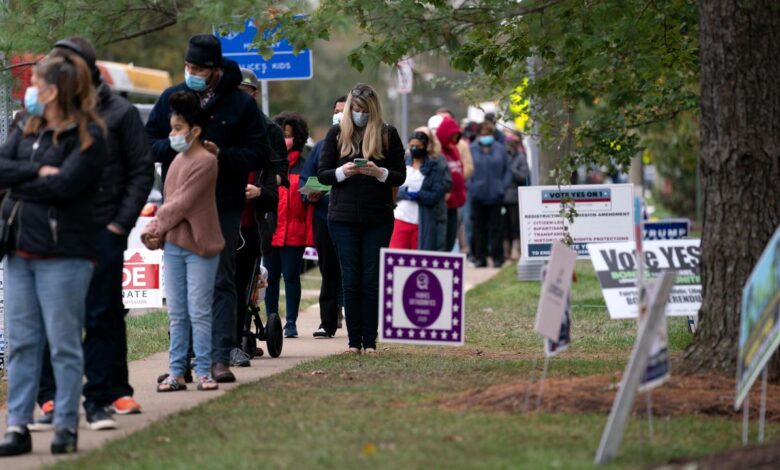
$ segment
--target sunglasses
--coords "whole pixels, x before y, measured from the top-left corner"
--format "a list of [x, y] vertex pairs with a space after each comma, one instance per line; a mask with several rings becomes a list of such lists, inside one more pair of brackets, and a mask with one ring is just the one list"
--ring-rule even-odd
[[350, 92], [353, 97], [359, 97], [364, 96], [369, 97], [374, 95], [373, 91], [371, 89], [365, 88], [361, 88], [363, 89], [354, 89]]

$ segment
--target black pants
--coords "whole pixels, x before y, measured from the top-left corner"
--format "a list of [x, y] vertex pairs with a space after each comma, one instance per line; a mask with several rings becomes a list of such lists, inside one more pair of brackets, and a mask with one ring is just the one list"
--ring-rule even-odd
[[337, 330], [338, 314], [340, 308], [342, 287], [341, 278], [341, 271], [338, 258], [329, 231], [327, 221], [315, 215], [313, 219], [313, 228], [315, 240], [315, 245], [318, 255], [318, 266], [322, 279], [319, 300], [321, 322], [319, 326], [331, 335], [335, 335]]
[[212, 319], [212, 363], [229, 363], [230, 357], [230, 351], [234, 348], [237, 341], [235, 337], [236, 327], [237, 293], [235, 280], [236, 276], [236, 251], [240, 243], [240, 226], [242, 211], [233, 212], [223, 211], [219, 216], [220, 227], [226, 245], [220, 254], [218, 270], [216, 275]]
[[[127, 312], [122, 301], [122, 271], [127, 240], [126, 236], [119, 236], [104, 228], [98, 231], [96, 241], [97, 260], [86, 300], [85, 335], [83, 344], [85, 371], [87, 381], [83, 389], [84, 407], [87, 413], [108, 405], [122, 396], [132, 396], [134, 391], [129, 382], [127, 362], [127, 343], [125, 319]], [[40, 405], [55, 398], [56, 387], [48, 347], [45, 351], [40, 385], [37, 400]]]
[[490, 248], [490, 255], [493, 261], [494, 266], [499, 267], [503, 264], [504, 260], [501, 233], [501, 203], [493, 204], [483, 204], [477, 201], [472, 201], [471, 215], [473, 223], [474, 255], [477, 265], [485, 265], [488, 252], [488, 245]]
[[252, 280], [252, 275], [259, 260], [260, 254], [259, 238], [255, 227], [241, 227], [241, 234], [244, 241], [244, 246], [237, 251], [236, 264], [236, 273], [235, 278], [237, 297], [236, 335], [237, 343], [236, 347], [241, 347], [241, 343], [243, 336], [243, 331], [246, 319], [247, 309], [247, 290]]
[[446, 233], [445, 246], [445, 251], [449, 252], [453, 250], [458, 235], [459, 223], [459, 219], [458, 208], [448, 208], [447, 211]]

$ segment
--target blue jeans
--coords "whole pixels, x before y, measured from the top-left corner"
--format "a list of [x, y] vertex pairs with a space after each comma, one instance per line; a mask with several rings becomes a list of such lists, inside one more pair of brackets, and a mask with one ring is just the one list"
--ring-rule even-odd
[[190, 328], [192, 329], [192, 339], [195, 356], [195, 372], [198, 377], [209, 376], [212, 363], [212, 306], [214, 295], [215, 277], [219, 262], [219, 256], [203, 257], [167, 241], [164, 250], [165, 282], [170, 328], [169, 373], [177, 378], [184, 375], [187, 364]]
[[280, 280], [283, 275], [285, 287], [286, 323], [294, 325], [298, 317], [301, 295], [301, 284], [300, 277], [302, 260], [305, 248], [301, 246], [285, 246], [281, 247], [273, 247], [263, 258], [263, 264], [268, 271], [268, 286], [266, 290], [265, 304], [267, 313], [279, 313]]
[[84, 364], [81, 337], [85, 314], [86, 297], [93, 270], [93, 264], [85, 258], [66, 258], [31, 260], [12, 255], [8, 259], [5, 280], [5, 313], [9, 327], [8, 338], [10, 351], [8, 361], [8, 426], [23, 426], [32, 422], [42, 363], [44, 347], [48, 340], [50, 356], [57, 385], [55, 400], [54, 426], [58, 428], [74, 428], [78, 426]]
[[215, 280], [212, 319], [212, 341], [213, 363], [228, 363], [230, 358], [230, 352], [238, 341], [236, 337], [237, 295], [235, 278], [237, 250], [239, 246], [240, 225], [242, 212], [220, 212], [219, 217], [220, 226], [225, 242], [225, 246], [219, 256], [217, 272]]
[[376, 348], [378, 323], [379, 271], [380, 249], [389, 245], [393, 230], [394, 223], [378, 224], [368, 224], [348, 223], [329, 221], [329, 230], [335, 245], [341, 268], [345, 312], [350, 348]]

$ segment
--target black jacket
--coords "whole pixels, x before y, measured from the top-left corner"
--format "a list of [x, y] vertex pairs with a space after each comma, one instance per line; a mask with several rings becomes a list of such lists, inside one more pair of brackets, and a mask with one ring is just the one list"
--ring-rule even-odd
[[146, 202], [154, 181], [154, 162], [149, 150], [149, 146], [140, 115], [137, 109], [125, 99], [113, 94], [105, 84], [98, 88], [100, 98], [99, 113], [106, 123], [108, 134], [106, 139], [107, 151], [105, 166], [101, 175], [95, 205], [95, 221], [101, 228], [113, 222], [123, 228], [128, 235], [132, 230], [143, 207]]
[[278, 187], [275, 173], [269, 169], [260, 171], [255, 174], [254, 185], [261, 188], [261, 192], [260, 196], [252, 201], [255, 226], [259, 242], [261, 256], [269, 253], [271, 248], [271, 242], [276, 225], [276, 213], [278, 205]]
[[392, 188], [403, 184], [406, 177], [403, 144], [395, 128], [388, 125], [384, 130], [387, 134], [387, 149], [383, 151], [385, 158], [372, 161], [378, 166], [389, 170], [388, 176], [384, 183], [373, 177], [358, 174], [348, 178], [341, 183], [337, 182], [336, 169], [356, 158], [362, 158], [362, 153], [341, 158], [338, 146], [339, 126], [335, 124], [327, 133], [322, 149], [317, 175], [320, 183], [332, 186], [328, 214], [328, 220], [339, 222], [374, 224], [387, 223], [394, 221], [393, 211], [395, 206]]
[[[206, 105], [205, 110], [209, 117], [209, 122], [204, 130], [203, 139], [215, 143], [219, 148], [219, 169], [216, 191], [217, 206], [219, 211], [242, 212], [245, 201], [245, 189], [249, 171], [262, 169], [270, 165], [272, 154], [262, 113], [253, 99], [238, 88], [242, 78], [239, 67], [234, 61], [223, 59], [222, 76], [216, 87], [214, 96]], [[183, 82], [166, 90], [158, 99], [150, 115], [146, 125], [146, 131], [151, 143], [154, 158], [163, 165], [163, 181], [166, 175], [168, 167], [177, 153], [170, 146], [169, 140], [170, 126], [170, 111], [168, 100], [171, 93], [189, 89]]]
[[[4, 199], [0, 211], [6, 222], [16, 206], [16, 214], [12, 226], [10, 250], [22, 250], [37, 256], [56, 257], [94, 258], [96, 227], [94, 223], [93, 208], [97, 193], [99, 180], [106, 157], [106, 143], [101, 129], [92, 123], [88, 128], [95, 142], [87, 149], [81, 152], [77, 126], [72, 126], [60, 134], [58, 145], [53, 143], [53, 131], [45, 130], [37, 135], [23, 136], [20, 127], [13, 131], [8, 140], [0, 149], [0, 186], [10, 190]], [[38, 177], [37, 172], [43, 164], [58, 167], [61, 173], [53, 176]]]

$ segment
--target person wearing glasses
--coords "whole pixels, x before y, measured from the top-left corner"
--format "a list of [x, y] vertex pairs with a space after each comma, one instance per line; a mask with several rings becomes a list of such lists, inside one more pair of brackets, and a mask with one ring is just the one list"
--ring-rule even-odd
[[388, 246], [393, 232], [394, 216], [393, 188], [401, 186], [406, 178], [403, 144], [395, 128], [383, 122], [381, 106], [376, 90], [365, 84], [358, 84], [349, 93], [340, 123], [331, 127], [326, 136], [318, 169], [318, 178], [321, 183], [332, 186], [328, 215], [329, 228], [341, 266], [345, 313], [349, 340], [348, 354], [375, 354], [378, 323], [379, 253], [381, 248]]

